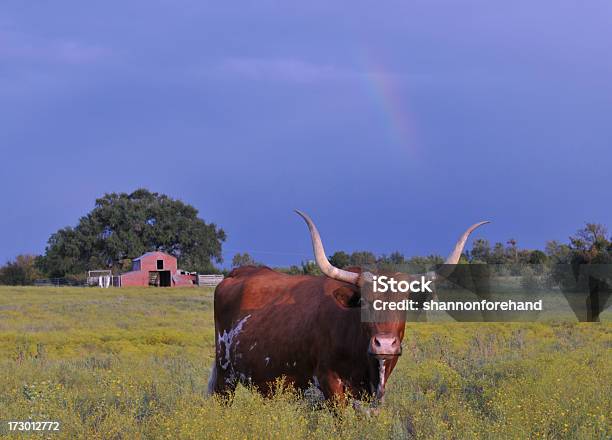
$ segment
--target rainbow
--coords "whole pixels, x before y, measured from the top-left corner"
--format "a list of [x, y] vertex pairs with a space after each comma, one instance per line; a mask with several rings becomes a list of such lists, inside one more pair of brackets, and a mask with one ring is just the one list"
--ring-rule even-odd
[[364, 73], [360, 76], [367, 94], [387, 121], [388, 137], [391, 142], [401, 146], [403, 150], [413, 153], [418, 151], [418, 141], [414, 115], [409, 110], [407, 97], [400, 84], [398, 75], [391, 72], [380, 59], [373, 56], [372, 52], [364, 50], [359, 58], [361, 67]]

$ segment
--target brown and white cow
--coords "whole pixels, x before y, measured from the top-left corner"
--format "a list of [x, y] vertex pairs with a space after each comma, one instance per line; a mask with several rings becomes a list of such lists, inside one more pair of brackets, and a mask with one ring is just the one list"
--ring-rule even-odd
[[[359, 270], [345, 270], [334, 267], [328, 261], [316, 226], [306, 214], [296, 211], [306, 222], [310, 231], [315, 259], [324, 276], [289, 275], [264, 267], [247, 266], [233, 270], [216, 289], [214, 297], [216, 356], [209, 383], [209, 393], [230, 394], [238, 383], [253, 386], [268, 395], [280, 377], [298, 389], [305, 390], [313, 385], [321, 391], [326, 399], [344, 399], [347, 393], [355, 397], [372, 396], [382, 400], [386, 383], [400, 356], [405, 327], [405, 316], [400, 312], [391, 320], [387, 314], [385, 322], [363, 322], [361, 312], [364, 303], [372, 300], [371, 273]], [[451, 265], [457, 263], [470, 233], [486, 221], [470, 227], [460, 238], [446, 262]], [[394, 274], [400, 278], [408, 275]]]

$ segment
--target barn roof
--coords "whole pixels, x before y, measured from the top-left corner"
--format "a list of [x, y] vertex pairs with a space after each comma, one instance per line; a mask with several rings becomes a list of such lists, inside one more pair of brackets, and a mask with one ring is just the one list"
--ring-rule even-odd
[[144, 254], [139, 257], [134, 259], [133, 261], [138, 261], [145, 258], [150, 257], [152, 257], [162, 255], [166, 257], [170, 257], [175, 259], [177, 258], [167, 253], [159, 251], [151, 251], [153, 252], [148, 252]]

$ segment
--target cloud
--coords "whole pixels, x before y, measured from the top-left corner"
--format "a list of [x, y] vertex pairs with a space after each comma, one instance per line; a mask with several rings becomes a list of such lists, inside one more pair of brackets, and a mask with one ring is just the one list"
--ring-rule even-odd
[[370, 63], [369, 65], [359, 68], [355, 65], [348, 67], [325, 64], [317, 64], [294, 58], [226, 58], [218, 63], [212, 70], [215, 74], [223, 76], [231, 75], [243, 79], [281, 81], [299, 83], [310, 83], [326, 81], [364, 81], [368, 82], [422, 85], [426, 85], [457, 80], [461, 73], [453, 75], [446, 74], [437, 76], [427, 72], [403, 72], [383, 65]]
[[93, 45], [73, 40], [63, 39], [46, 40], [30, 35], [22, 33], [10, 31], [0, 30], [0, 56], [11, 59], [29, 61], [38, 61], [58, 63], [77, 64], [86, 64], [99, 61], [112, 55], [112, 51], [108, 48], [97, 45]]
[[344, 79], [359, 76], [358, 72], [334, 66], [310, 63], [299, 59], [283, 58], [268, 59], [260, 58], [228, 58], [221, 62], [216, 70], [220, 73], [236, 75], [245, 78], [257, 80], [275, 80], [306, 83], [319, 81]]

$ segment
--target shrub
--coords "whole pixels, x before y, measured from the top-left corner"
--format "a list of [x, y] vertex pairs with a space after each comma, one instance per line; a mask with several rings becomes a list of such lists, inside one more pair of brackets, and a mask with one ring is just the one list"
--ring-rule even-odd
[[36, 266], [36, 261], [38, 257], [31, 255], [20, 255], [16, 257], [15, 261], [10, 261], [0, 269], [0, 284], [13, 285], [29, 285], [33, 283], [35, 279], [42, 277]]

